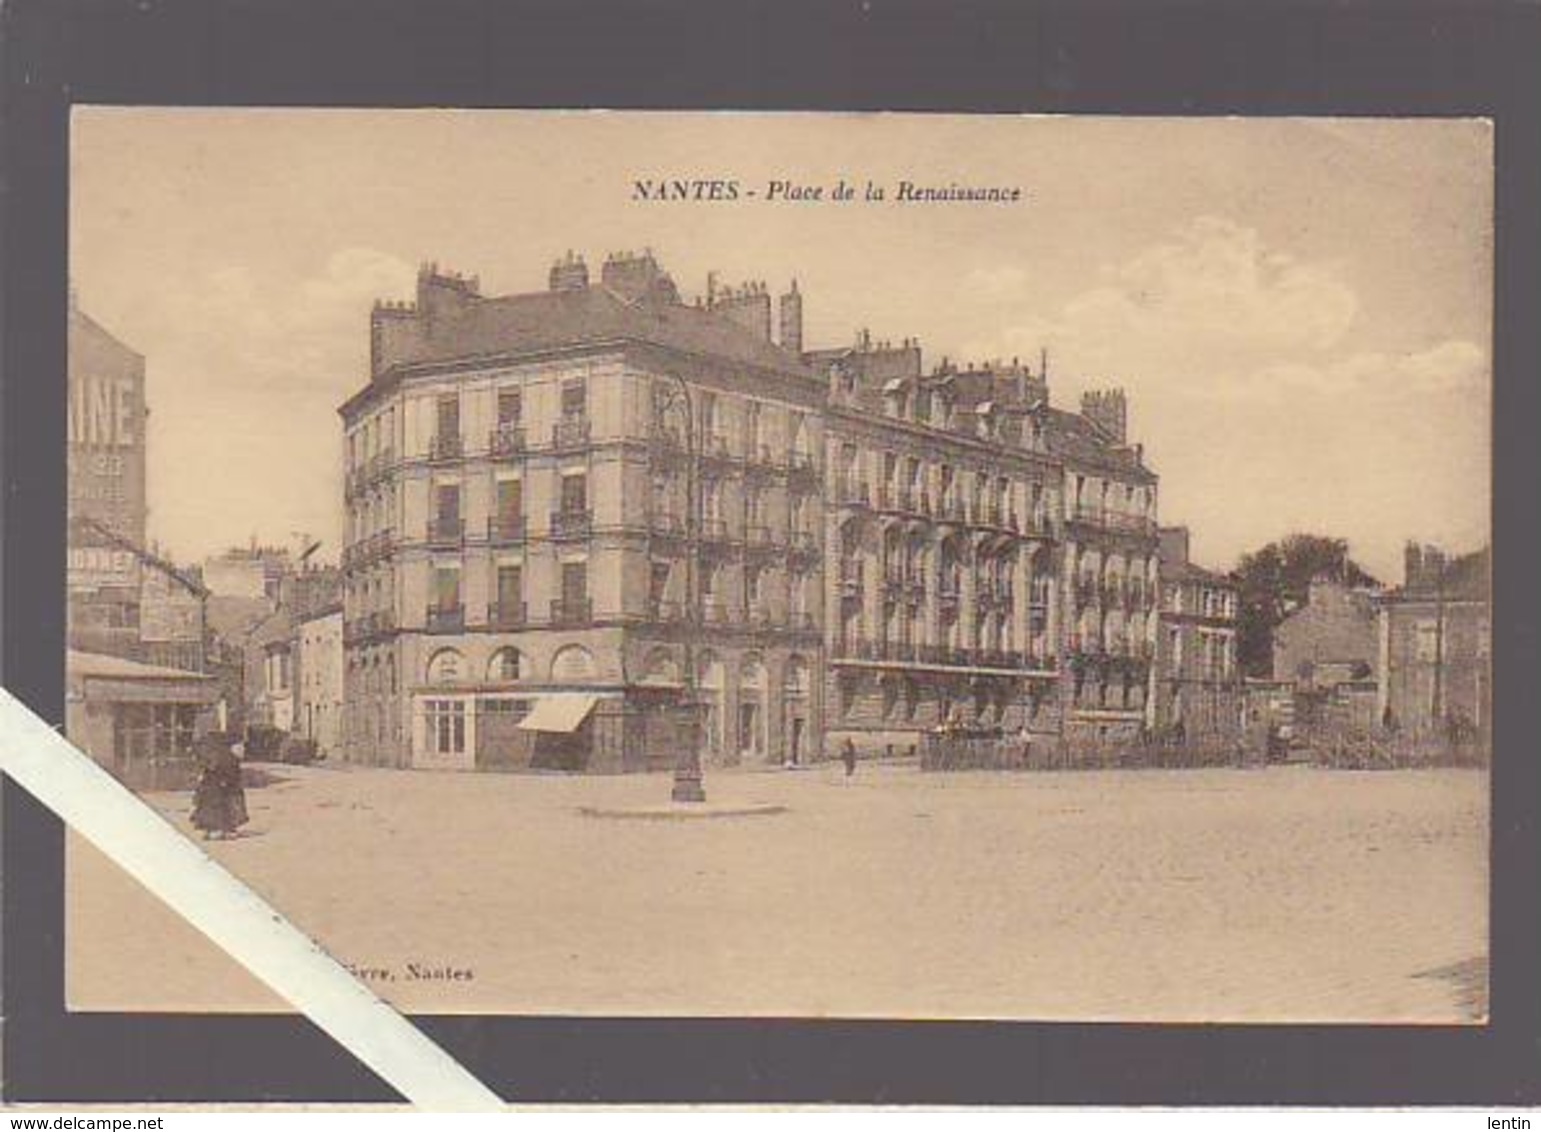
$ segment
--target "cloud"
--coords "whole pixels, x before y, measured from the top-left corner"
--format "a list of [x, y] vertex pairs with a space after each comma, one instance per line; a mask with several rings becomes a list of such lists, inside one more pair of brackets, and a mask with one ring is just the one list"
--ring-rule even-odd
[[1486, 348], [1463, 338], [1427, 341], [1428, 327], [1416, 327], [1417, 344], [1403, 350], [1362, 341], [1360, 300], [1335, 263], [1310, 263], [1267, 246], [1255, 229], [1209, 216], [1186, 224], [1168, 238], [1100, 271], [1095, 284], [1034, 319], [1018, 315], [1033, 302], [1030, 277], [1011, 266], [976, 271], [966, 280], [968, 299], [1000, 314], [1005, 333], [965, 350], [970, 357], [1036, 356], [1040, 347], [1049, 348], [1054, 398], [1072, 406], [1083, 388], [1116, 383], [1130, 391], [1131, 427], [1160, 475], [1164, 519], [1194, 524], [1197, 551], [1219, 564], [1295, 528], [1347, 536], [1361, 559], [1390, 574], [1403, 539], [1413, 536], [1475, 546], [1487, 532], [1490, 367]]
[[[1318, 358], [1338, 345], [1354, 324], [1360, 303], [1354, 291], [1331, 264], [1311, 264], [1265, 246], [1257, 231], [1224, 218], [1204, 216], [1177, 229], [1170, 238], [1100, 272], [1100, 284], [1069, 299], [1051, 316], [1009, 323], [996, 342], [978, 344], [970, 353], [983, 356], [1034, 355], [1043, 346], [1079, 374], [1129, 374], [1149, 379], [1233, 379], [1287, 359]], [[976, 269], [964, 283], [973, 301], [1010, 308], [1026, 302], [1027, 276], [1015, 268]]]

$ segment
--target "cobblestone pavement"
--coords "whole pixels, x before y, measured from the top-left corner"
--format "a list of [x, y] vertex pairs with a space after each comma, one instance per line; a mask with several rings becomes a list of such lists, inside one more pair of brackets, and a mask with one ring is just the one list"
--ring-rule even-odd
[[[910, 766], [865, 766], [847, 783], [838, 770], [707, 772], [712, 803], [785, 808], [707, 821], [616, 820], [580, 812], [657, 806], [668, 798], [668, 777], [580, 778], [408, 772], [326, 766], [277, 769], [283, 780], [250, 792], [250, 835], [209, 850], [390, 999], [410, 1009], [475, 1012], [1245, 1021], [1474, 1021], [1486, 1009], [1488, 777], [1474, 771], [1330, 772], [1297, 767], [1244, 770], [928, 775]], [[267, 992], [84, 845], [71, 842], [69, 995], [76, 1008], [273, 1008]], [[186, 830], [187, 795], [157, 795], [150, 801]]]

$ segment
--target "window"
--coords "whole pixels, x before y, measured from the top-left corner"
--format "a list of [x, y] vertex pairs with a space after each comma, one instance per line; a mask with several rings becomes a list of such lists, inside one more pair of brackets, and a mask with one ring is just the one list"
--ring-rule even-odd
[[587, 509], [586, 474], [581, 473], [563, 475], [561, 482], [561, 501], [563, 514], [583, 514]]
[[761, 409], [758, 404], [750, 403], [745, 410], [744, 434], [747, 454], [752, 457], [759, 454], [762, 441], [761, 416]]
[[496, 581], [498, 608], [505, 617], [517, 610], [522, 602], [522, 567], [517, 564], [502, 564], [497, 567]]
[[568, 562], [561, 565], [561, 590], [563, 604], [570, 609], [576, 609], [584, 603], [587, 597], [587, 566], [585, 562]]
[[565, 381], [561, 388], [561, 414], [564, 419], [575, 419], [585, 417], [587, 409], [586, 382], [583, 378]]
[[519, 425], [522, 415], [522, 391], [517, 388], [508, 388], [497, 391], [497, 421], [500, 428], [510, 428]]
[[436, 425], [435, 434], [443, 447], [458, 442], [460, 435], [459, 397], [453, 394], [439, 396], [436, 401]]
[[517, 521], [522, 513], [522, 481], [517, 479], [498, 480], [496, 487], [496, 513], [499, 520], [505, 523]]
[[1431, 663], [1437, 661], [1440, 645], [1438, 624], [1432, 620], [1420, 620], [1415, 624], [1416, 657], [1419, 662]]
[[458, 566], [442, 566], [434, 568], [434, 609], [445, 614], [458, 610], [460, 606], [460, 571]]
[[442, 530], [458, 526], [460, 515], [460, 489], [458, 484], [441, 484], [435, 488], [435, 515], [437, 524]]
[[466, 750], [465, 702], [457, 700], [429, 700], [425, 702], [428, 744], [432, 753], [440, 755], [462, 755]]
[[649, 590], [650, 602], [656, 611], [667, 598], [672, 574], [672, 564], [668, 562], [659, 562], [655, 561], [651, 565], [649, 584]]
[[518, 648], [506, 647], [496, 651], [490, 661], [488, 671], [488, 680], [496, 682], [510, 682], [519, 680], [521, 675], [522, 658]]
[[745, 566], [745, 581], [746, 599], [750, 606], [756, 606], [762, 601], [763, 581], [763, 570], [755, 565]]

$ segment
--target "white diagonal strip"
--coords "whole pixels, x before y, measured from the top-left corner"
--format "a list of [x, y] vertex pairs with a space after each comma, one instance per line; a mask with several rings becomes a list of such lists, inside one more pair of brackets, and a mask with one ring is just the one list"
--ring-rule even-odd
[[0, 689], [0, 771], [14, 780], [369, 1067], [417, 1107], [432, 1111], [499, 1111], [505, 1106], [491, 1091], [388, 1004], [383, 1002], [285, 918], [4, 689]]

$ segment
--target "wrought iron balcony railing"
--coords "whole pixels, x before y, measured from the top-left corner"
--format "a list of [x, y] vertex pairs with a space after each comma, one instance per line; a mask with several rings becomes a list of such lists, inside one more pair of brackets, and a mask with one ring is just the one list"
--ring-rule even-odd
[[527, 603], [510, 601], [490, 603], [487, 608], [487, 622], [490, 628], [501, 631], [521, 629], [528, 624]]
[[592, 527], [592, 514], [590, 510], [564, 509], [550, 513], [550, 528], [551, 536], [556, 539], [573, 539], [589, 537]]
[[522, 542], [527, 538], [527, 529], [526, 516], [521, 515], [495, 515], [488, 518], [487, 534], [489, 541], [504, 544]]
[[589, 597], [580, 598], [553, 599], [550, 606], [550, 619], [552, 624], [558, 626], [570, 626], [586, 624], [592, 621], [592, 602]]
[[425, 614], [425, 628], [430, 633], [456, 633], [463, 632], [465, 628], [465, 607], [461, 605], [448, 606], [438, 605], [427, 606]]
[[433, 546], [456, 546], [463, 542], [465, 534], [465, 524], [463, 518], [442, 516], [430, 517], [427, 533], [427, 541]]
[[552, 443], [557, 449], [567, 449], [583, 447], [590, 443], [591, 431], [590, 422], [587, 416], [572, 415], [563, 417], [553, 424]]
[[428, 455], [429, 461], [438, 462], [460, 459], [463, 455], [463, 441], [460, 434], [435, 434], [430, 440]]
[[505, 423], [494, 428], [489, 435], [489, 451], [496, 458], [514, 457], [525, 453], [527, 449], [526, 431], [522, 426]]

